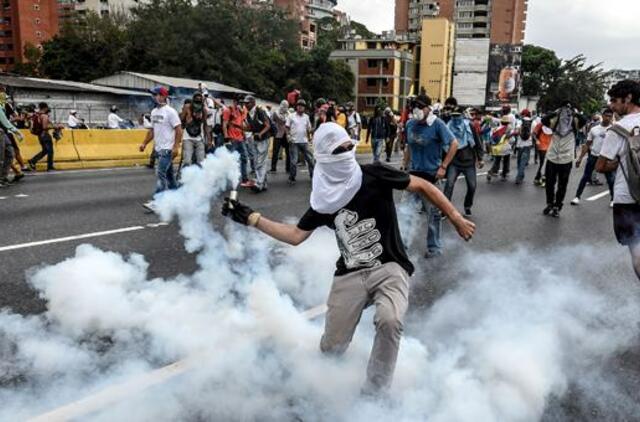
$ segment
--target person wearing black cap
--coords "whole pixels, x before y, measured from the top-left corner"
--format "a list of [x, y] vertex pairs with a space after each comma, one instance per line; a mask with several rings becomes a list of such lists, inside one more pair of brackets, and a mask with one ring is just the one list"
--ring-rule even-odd
[[[407, 124], [406, 128], [407, 144], [409, 148], [406, 147], [403, 167], [407, 169], [410, 161], [411, 165], [410, 174], [424, 179], [433, 184], [438, 185], [445, 176], [448, 168], [456, 154], [459, 142], [443, 121], [432, 113], [431, 106], [431, 99], [425, 95], [419, 95], [412, 103], [412, 118]], [[427, 250], [425, 259], [442, 255], [441, 224], [442, 217], [440, 211], [430, 203], [423, 203], [428, 211]]]

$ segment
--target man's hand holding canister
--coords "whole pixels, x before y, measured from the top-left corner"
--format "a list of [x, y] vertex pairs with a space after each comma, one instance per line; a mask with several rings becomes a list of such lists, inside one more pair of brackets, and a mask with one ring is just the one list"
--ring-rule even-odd
[[227, 217], [230, 217], [234, 221], [241, 224], [255, 227], [260, 219], [261, 215], [260, 213], [254, 211], [252, 208], [233, 199], [225, 198], [222, 209], [222, 214]]

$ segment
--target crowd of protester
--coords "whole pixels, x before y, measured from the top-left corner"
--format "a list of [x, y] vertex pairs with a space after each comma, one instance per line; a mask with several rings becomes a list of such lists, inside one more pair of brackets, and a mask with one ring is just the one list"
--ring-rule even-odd
[[[532, 182], [545, 191], [544, 215], [559, 217], [564, 206], [573, 167], [585, 167], [570, 205], [579, 206], [586, 186], [603, 184], [596, 174], [601, 173], [608, 187], [614, 214], [629, 220], [629, 195], [617, 193], [629, 182], [622, 168], [599, 164], [604, 159], [616, 159], [620, 154], [611, 157], [610, 138], [621, 137], [620, 125], [625, 126], [635, 115], [629, 104], [637, 104], [638, 82], [624, 81], [610, 89], [611, 105], [598, 113], [588, 117], [566, 100], [557, 109], [541, 113], [526, 109], [518, 111], [505, 104], [501, 110], [491, 112], [459, 106], [455, 98], [447, 98], [443, 105], [433, 103], [426, 94], [410, 98], [404, 109], [397, 112], [384, 105], [376, 106], [371, 116], [361, 116], [350, 101], [340, 105], [333, 99], [320, 98], [310, 103], [302, 98], [300, 90], [293, 90], [275, 107], [259, 105], [252, 95], [239, 95], [226, 102], [210, 95], [205, 84], [201, 84], [192, 97], [185, 100], [178, 112], [169, 103], [169, 90], [164, 87], [156, 87], [152, 92], [157, 105], [151, 113], [141, 115], [138, 125], [150, 131], [140, 150], [154, 140], [149, 166], [158, 170], [156, 193], [179, 186], [180, 170], [186, 166], [199, 164], [217, 148], [224, 147], [240, 154], [241, 186], [258, 194], [269, 190], [269, 174], [277, 172], [280, 160], [292, 186], [299, 180], [300, 168], [306, 168], [309, 180], [313, 180], [316, 160], [312, 138], [322, 124], [332, 122], [343, 128], [355, 145], [361, 143], [370, 144], [374, 163], [389, 163], [394, 153], [401, 154], [400, 169], [441, 188], [446, 198], [451, 199], [456, 183], [463, 176], [466, 186], [463, 207], [465, 217], [471, 217], [478, 180], [477, 170], [488, 164], [486, 182], [510, 180], [511, 167], [517, 168], [513, 183], [520, 185], [527, 181], [527, 172], [532, 174]], [[49, 117], [50, 111], [46, 103], [15, 109], [4, 91], [0, 88], [0, 124], [4, 132], [0, 142], [0, 188], [21, 182], [25, 172], [34, 170], [37, 163], [46, 157], [47, 170], [54, 170], [54, 142], [61, 137], [62, 125], [54, 124]], [[421, 207], [427, 216], [428, 231], [426, 257], [440, 256], [443, 248], [440, 232], [443, 214], [426, 200]], [[21, 154], [19, 129], [27, 129], [38, 138], [42, 150], [28, 160]], [[117, 114], [118, 108], [113, 105], [107, 119], [109, 128], [121, 128], [124, 121]], [[87, 128], [75, 109], [70, 111], [67, 124], [70, 129]], [[172, 163], [176, 156], [182, 157], [176, 172]], [[153, 200], [144, 205], [153, 211]], [[626, 107], [617, 104], [624, 99]]]

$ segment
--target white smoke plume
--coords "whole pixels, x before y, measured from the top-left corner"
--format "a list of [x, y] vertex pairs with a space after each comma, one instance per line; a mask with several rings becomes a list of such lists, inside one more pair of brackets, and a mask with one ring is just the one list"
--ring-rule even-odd
[[[589, 257], [615, 261], [615, 251], [579, 246], [534, 254], [522, 248], [510, 253], [466, 253], [452, 271], [462, 278], [423, 315], [412, 315], [403, 340], [393, 387], [388, 399], [378, 402], [359, 397], [374, 332], [368, 316], [363, 319], [349, 351], [341, 358], [322, 357], [318, 347], [323, 321], [307, 321], [299, 311], [325, 301], [338, 252], [330, 231], [320, 231], [298, 248], [281, 246], [252, 230], [227, 222], [223, 234], [210, 225], [211, 213], [217, 220], [221, 194], [238, 181], [237, 157], [221, 149], [200, 167], [192, 167], [183, 171], [184, 186], [157, 199], [162, 219], [178, 219], [187, 250], [198, 254], [198, 271], [168, 279], [148, 279], [148, 265], [141, 255], [124, 256], [87, 245], [78, 246], [74, 257], [34, 272], [29, 281], [47, 303], [45, 314], [25, 317], [4, 310], [0, 315], [0, 421], [23, 420], [90, 395], [102, 389], [186, 357], [197, 356], [197, 368], [125, 400], [83, 416], [82, 420], [111, 421], [203, 420], [226, 421], [359, 421], [382, 420], [417, 421], [510, 421], [563, 420], [566, 416], [556, 402], [569, 394], [578, 394], [610, 416], [609, 420], [629, 419], [640, 413], [640, 408], [606, 369], [618, 354], [637, 344], [637, 329], [640, 316], [637, 285], [615, 276], [606, 278], [600, 286], [583, 282], [594, 273], [606, 275], [609, 269]], [[409, 222], [406, 210], [399, 213]]]

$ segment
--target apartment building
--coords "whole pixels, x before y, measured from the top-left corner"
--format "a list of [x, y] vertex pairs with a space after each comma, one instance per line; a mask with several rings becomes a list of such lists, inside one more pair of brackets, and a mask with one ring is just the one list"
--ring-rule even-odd
[[0, 4], [0, 71], [10, 71], [16, 64], [24, 59], [24, 47], [29, 44], [38, 47], [45, 41], [49, 39], [58, 32], [58, 5], [57, 0], [3, 0]]
[[452, 77], [454, 54], [455, 28], [451, 21], [445, 18], [435, 18], [431, 19], [423, 19], [421, 33], [419, 72], [419, 88], [424, 88], [429, 96], [434, 100], [444, 100], [451, 95], [452, 89]]
[[413, 52], [416, 44], [405, 37], [399, 37], [391, 31], [370, 39], [365, 39], [355, 34], [339, 41], [341, 47], [330, 55], [330, 59], [344, 61], [351, 69], [355, 77], [354, 94], [356, 98], [356, 108], [360, 113], [371, 114], [379, 100], [384, 100], [393, 110], [399, 110], [405, 106], [408, 96], [412, 94], [415, 77], [414, 72], [414, 59]]

